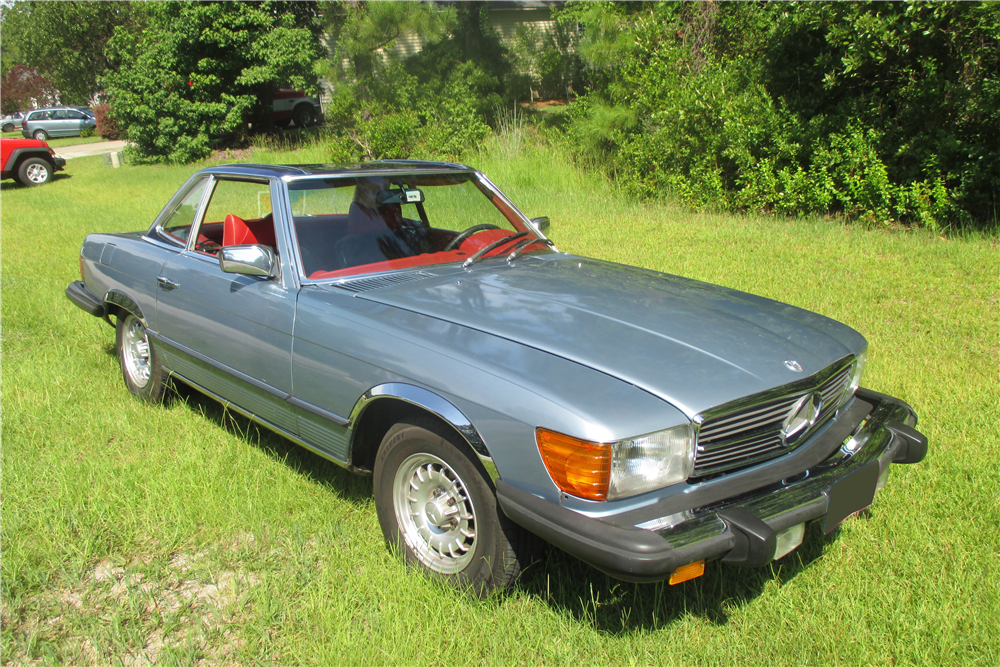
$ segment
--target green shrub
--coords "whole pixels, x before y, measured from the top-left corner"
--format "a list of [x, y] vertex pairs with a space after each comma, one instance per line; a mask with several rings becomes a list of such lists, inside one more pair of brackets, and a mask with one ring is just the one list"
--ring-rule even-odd
[[594, 3], [572, 11], [589, 22], [580, 51], [596, 54], [590, 65], [602, 69], [609, 83], [574, 104], [567, 134], [580, 155], [603, 166], [630, 190], [645, 195], [669, 196], [688, 205], [791, 215], [829, 213], [878, 224], [913, 224], [934, 228], [957, 224], [992, 224], [1000, 207], [1000, 53], [995, 36], [1000, 33], [1000, 12], [979, 4], [808, 3], [776, 6], [746, 3], [650, 4], [628, 14], [615, 6]]

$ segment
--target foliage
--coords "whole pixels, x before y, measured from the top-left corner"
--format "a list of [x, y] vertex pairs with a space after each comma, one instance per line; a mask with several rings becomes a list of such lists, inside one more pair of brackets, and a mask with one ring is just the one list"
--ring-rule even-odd
[[741, 3], [651, 4], [627, 15], [618, 5], [590, 3], [565, 10], [589, 22], [580, 50], [609, 82], [574, 109], [570, 135], [584, 154], [600, 163], [634, 192], [667, 195], [690, 205], [786, 214], [831, 213], [878, 223], [927, 225], [992, 224], [1000, 207], [1000, 83], [1000, 13], [982, 4], [816, 3], [782, 5]]
[[[494, 109], [517, 97], [528, 98], [528, 79], [515, 71], [508, 52], [488, 22], [488, 7], [480, 3], [463, 3], [455, 11], [421, 3], [342, 2], [325, 6], [325, 12], [335, 44], [325, 70], [338, 80], [327, 113], [328, 120], [335, 129], [330, 144], [331, 160], [342, 161], [413, 157], [459, 159], [464, 152], [476, 147], [490, 132]], [[420, 53], [404, 59], [396, 53], [395, 41], [406, 32], [418, 32], [424, 43]]]
[[11, 50], [11, 57], [35, 70], [51, 81], [51, 85], [57, 90], [59, 103], [70, 105], [88, 105], [100, 89], [97, 80], [110, 63], [104, 48], [117, 28], [137, 35], [144, 29], [148, 12], [146, 3], [114, 0], [105, 2], [59, 2], [22, 0], [3, 7], [3, 29], [4, 51]]
[[276, 87], [312, 88], [316, 80], [311, 67], [318, 54], [319, 29], [313, 3], [225, 3], [171, 2], [151, 6], [150, 26], [139, 39], [125, 30], [117, 30], [107, 49], [117, 70], [108, 73], [104, 80], [114, 116], [125, 129], [135, 161], [141, 162], [185, 162], [208, 156], [213, 143], [245, 133], [247, 116], [253, 113], [255, 129], [273, 127], [272, 104]]
[[96, 123], [95, 129], [98, 135], [103, 139], [112, 141], [121, 139], [125, 136], [112, 113], [110, 104], [103, 103], [93, 107]]
[[4, 115], [19, 111], [25, 111], [35, 108], [49, 106], [55, 103], [56, 92], [50, 80], [40, 75], [33, 69], [21, 64], [12, 67], [0, 77], [0, 110]]

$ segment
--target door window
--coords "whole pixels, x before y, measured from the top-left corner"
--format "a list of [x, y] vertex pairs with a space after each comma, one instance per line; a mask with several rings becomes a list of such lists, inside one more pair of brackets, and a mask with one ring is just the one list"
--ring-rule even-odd
[[214, 255], [224, 246], [250, 244], [267, 245], [277, 252], [272, 209], [270, 184], [266, 181], [224, 180], [217, 181], [206, 209], [203, 223], [199, 229], [195, 250]]

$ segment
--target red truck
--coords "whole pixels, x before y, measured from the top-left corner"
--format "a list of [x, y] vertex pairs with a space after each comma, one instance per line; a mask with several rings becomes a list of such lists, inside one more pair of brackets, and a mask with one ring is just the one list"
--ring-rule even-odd
[[2, 167], [1, 180], [11, 178], [25, 186], [35, 186], [43, 184], [51, 180], [53, 173], [63, 169], [66, 163], [65, 159], [56, 156], [46, 142], [32, 139], [0, 139], [0, 163]]

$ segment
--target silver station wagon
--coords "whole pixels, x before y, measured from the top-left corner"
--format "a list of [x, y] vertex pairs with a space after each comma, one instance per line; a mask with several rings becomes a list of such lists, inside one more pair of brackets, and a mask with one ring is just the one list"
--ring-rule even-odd
[[799, 546], [807, 522], [822, 522], [826, 532], [869, 505], [887, 480], [891, 464], [922, 461], [928, 446], [907, 403], [860, 387], [867, 345], [860, 333], [823, 316], [753, 295], [679, 277], [559, 252], [546, 234], [547, 218], [528, 219], [487, 177], [466, 165], [387, 160], [348, 167], [249, 165], [215, 166], [193, 174], [144, 232], [88, 235], [81, 251], [81, 278], [66, 289], [71, 302], [117, 328], [116, 345], [126, 388], [143, 399], [160, 401], [171, 378], [190, 385], [296, 443], [355, 472], [372, 475], [378, 516], [385, 539], [411, 563], [464, 588], [482, 591], [509, 585], [528, 562], [538, 537], [616, 577], [633, 581], [684, 581], [703, 574], [707, 561], [760, 567]]

